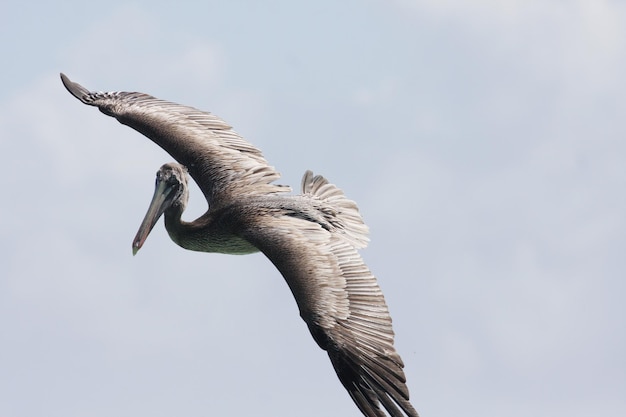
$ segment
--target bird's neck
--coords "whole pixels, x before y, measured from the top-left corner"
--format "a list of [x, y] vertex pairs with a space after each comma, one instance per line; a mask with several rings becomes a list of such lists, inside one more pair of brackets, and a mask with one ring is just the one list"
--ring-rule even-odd
[[258, 249], [237, 235], [228, 225], [218, 219], [220, 216], [209, 211], [199, 218], [192, 222], [187, 222], [182, 220], [183, 207], [173, 207], [164, 212], [165, 227], [171, 239], [178, 245], [186, 249], [195, 251], [231, 254], [246, 254], [258, 252]]

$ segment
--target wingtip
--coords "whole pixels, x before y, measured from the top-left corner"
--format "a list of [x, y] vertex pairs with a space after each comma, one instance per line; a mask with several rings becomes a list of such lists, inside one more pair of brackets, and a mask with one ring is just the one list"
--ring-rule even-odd
[[85, 104], [89, 104], [86, 98], [91, 92], [79, 84], [71, 81], [64, 73], [60, 73], [60, 77], [63, 84], [66, 89], [75, 97]]

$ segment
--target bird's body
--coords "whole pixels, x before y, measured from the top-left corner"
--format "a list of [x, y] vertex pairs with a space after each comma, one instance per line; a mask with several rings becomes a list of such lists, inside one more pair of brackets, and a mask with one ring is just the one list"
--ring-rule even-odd
[[[157, 99], [142, 93], [93, 93], [61, 75], [65, 87], [82, 102], [93, 106], [144, 134], [172, 155], [179, 162], [165, 164], [157, 173], [154, 197], [133, 243], [133, 253], [140, 249], [159, 217], [164, 214], [166, 228], [172, 240], [182, 247], [190, 250], [231, 254], [246, 254], [261, 251], [270, 259], [286, 280], [297, 302], [301, 315], [318, 345], [327, 352], [340, 380], [364, 415], [370, 417], [384, 417], [380, 403], [392, 417], [418, 417], [410, 402], [401, 359], [393, 345], [394, 335], [386, 303], [374, 277], [356, 250], [367, 245], [367, 229], [354, 202], [346, 198], [343, 192], [323, 178], [307, 171], [302, 179], [302, 195], [287, 194], [290, 188], [274, 184], [279, 175], [265, 160], [259, 151], [234, 132], [226, 123], [209, 113]], [[187, 172], [196, 181], [208, 201], [209, 210], [192, 223], [180, 220], [188, 199]]]

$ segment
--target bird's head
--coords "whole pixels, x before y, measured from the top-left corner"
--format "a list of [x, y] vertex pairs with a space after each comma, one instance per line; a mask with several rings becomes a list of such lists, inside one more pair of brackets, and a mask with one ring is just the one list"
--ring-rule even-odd
[[132, 247], [134, 256], [142, 246], [156, 223], [163, 214], [172, 212], [176, 215], [180, 217], [186, 206], [188, 199], [188, 190], [187, 186], [188, 182], [187, 170], [183, 165], [176, 163], [166, 163], [156, 173], [155, 191], [151, 202], [147, 212], [133, 241]]

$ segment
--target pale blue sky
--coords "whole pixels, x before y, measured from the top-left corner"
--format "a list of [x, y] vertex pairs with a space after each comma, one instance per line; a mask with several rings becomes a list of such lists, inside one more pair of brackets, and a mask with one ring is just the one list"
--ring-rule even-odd
[[[324, 353], [315, 345], [280, 274], [261, 254], [242, 257], [187, 252], [174, 245], [159, 223], [138, 256], [131, 256], [131, 242], [151, 197], [155, 170], [170, 157], [141, 135], [73, 99], [61, 86], [59, 71], [93, 90], [134, 90], [215, 112], [261, 150], [283, 175], [282, 182], [297, 188], [306, 168], [325, 175], [356, 200], [371, 230], [372, 242], [362, 255], [380, 281], [394, 319], [397, 347], [404, 360], [412, 401], [422, 416], [622, 416], [626, 414], [626, 255], [626, 81], [626, 5], [617, 1], [321, 1], [309, 2], [277, 1], [183, 2], [5, 2], [1, 7], [0, 151], [4, 168], [0, 230], [0, 415], [13, 417], [260, 416], [359, 416]], [[206, 209], [198, 189], [192, 189], [188, 221]]]

